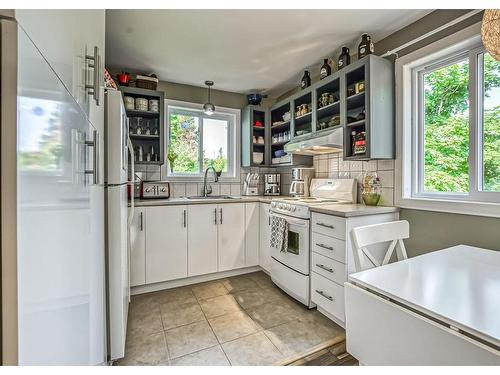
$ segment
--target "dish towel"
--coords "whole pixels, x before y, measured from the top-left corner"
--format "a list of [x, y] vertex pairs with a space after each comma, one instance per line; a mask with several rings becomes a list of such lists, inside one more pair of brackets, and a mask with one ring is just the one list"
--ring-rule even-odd
[[288, 243], [288, 223], [285, 219], [278, 217], [272, 216], [271, 227], [270, 246], [280, 250], [280, 252], [286, 252]]

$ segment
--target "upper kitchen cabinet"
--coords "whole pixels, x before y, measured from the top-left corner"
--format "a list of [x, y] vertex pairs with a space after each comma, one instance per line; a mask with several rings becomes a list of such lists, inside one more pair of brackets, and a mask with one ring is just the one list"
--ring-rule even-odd
[[104, 84], [103, 73], [105, 50], [105, 10], [15, 10], [15, 16], [19, 24], [26, 32], [63, 83], [69, 92], [87, 115], [90, 121], [100, 133], [104, 135], [103, 88]]
[[341, 121], [344, 126], [344, 160], [394, 159], [394, 72], [392, 62], [373, 55], [368, 55], [343, 69], [343, 76], [341, 80]]
[[244, 167], [268, 165], [270, 163], [269, 156], [269, 144], [268, 135], [269, 131], [268, 120], [268, 113], [266, 109], [259, 106], [249, 105], [242, 110], [242, 166]]
[[129, 119], [129, 133], [134, 149], [136, 164], [151, 165], [162, 165], [164, 162], [164, 133], [165, 115], [164, 92], [133, 87], [119, 86], [120, 91], [123, 93], [127, 115]]

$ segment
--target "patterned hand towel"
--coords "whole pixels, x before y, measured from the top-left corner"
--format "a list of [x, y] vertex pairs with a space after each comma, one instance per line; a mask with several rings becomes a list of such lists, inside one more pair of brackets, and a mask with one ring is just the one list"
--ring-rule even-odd
[[288, 223], [285, 219], [278, 217], [272, 216], [271, 227], [270, 246], [280, 250], [282, 252], [287, 252], [288, 236]]

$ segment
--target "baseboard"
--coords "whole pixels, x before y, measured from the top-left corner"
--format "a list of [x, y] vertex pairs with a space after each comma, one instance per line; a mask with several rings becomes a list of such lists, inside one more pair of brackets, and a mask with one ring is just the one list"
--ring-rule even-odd
[[254, 266], [232, 270], [197, 276], [174, 280], [151, 284], [132, 287], [131, 290], [131, 295], [135, 295], [153, 292], [200, 283], [224, 278], [234, 276], [260, 271], [265, 271], [259, 266]]

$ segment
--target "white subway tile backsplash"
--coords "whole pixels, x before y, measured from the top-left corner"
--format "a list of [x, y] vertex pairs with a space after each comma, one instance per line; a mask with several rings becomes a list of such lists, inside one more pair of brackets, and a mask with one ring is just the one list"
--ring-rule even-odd
[[350, 171], [363, 171], [363, 162], [361, 161], [350, 161], [349, 164]]
[[242, 192], [241, 185], [239, 184], [231, 184], [230, 190], [230, 194], [236, 196], [242, 195], [241, 194], [241, 190]]
[[380, 180], [382, 187], [393, 188], [394, 186], [394, 171], [392, 170], [381, 170], [377, 172], [377, 174]]
[[176, 198], [186, 196], [186, 184], [184, 183], [174, 183], [173, 186], [173, 197]]
[[379, 205], [386, 206], [393, 206], [394, 204], [394, 189], [392, 188], [382, 188], [382, 192], [380, 202], [379, 200]]
[[198, 195], [198, 184], [194, 183], [187, 183], [185, 188], [186, 192], [185, 195], [188, 196], [194, 196]]
[[220, 194], [223, 195], [230, 195], [231, 193], [231, 185], [229, 184], [220, 184]]
[[378, 160], [378, 170], [394, 170], [394, 160]]
[[377, 171], [377, 161], [375, 160], [369, 160], [371, 161], [364, 162], [363, 165], [363, 170], [368, 172]]
[[328, 170], [329, 172], [334, 171], [338, 171], [339, 169], [339, 161], [338, 157], [336, 157], [328, 160]]
[[341, 159], [339, 159], [339, 171], [349, 171], [350, 169], [349, 161], [345, 161]]

